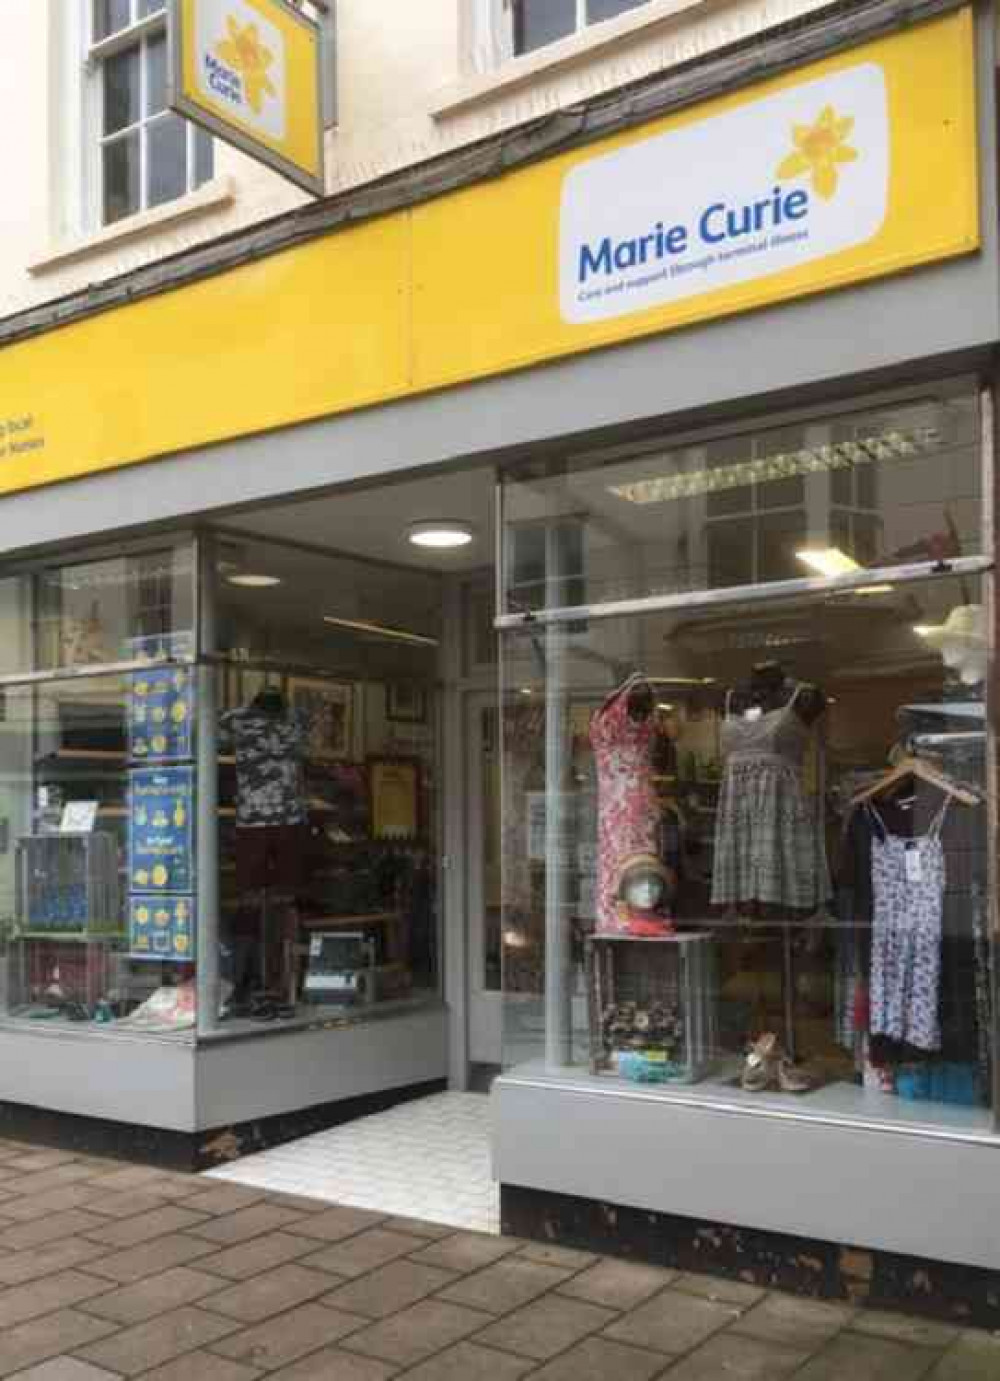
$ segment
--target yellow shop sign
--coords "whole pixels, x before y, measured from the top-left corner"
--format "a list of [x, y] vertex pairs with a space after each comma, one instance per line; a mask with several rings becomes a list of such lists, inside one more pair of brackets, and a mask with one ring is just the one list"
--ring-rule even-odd
[[317, 195], [323, 194], [323, 129], [319, 30], [286, 0], [169, 0], [168, 21], [172, 44], [171, 107]]
[[[979, 245], [974, 47], [971, 11], [967, 8], [498, 178], [342, 230], [200, 281], [0, 349], [0, 493], [13, 491], [398, 398], [858, 283], [976, 250]], [[279, 85], [273, 68], [241, 50], [244, 98], [264, 109]], [[243, 8], [219, 59], [236, 71], [250, 0], [213, 0], [219, 11]], [[274, 46], [260, 25], [254, 41]], [[194, 14], [199, 0], [178, 0]]]

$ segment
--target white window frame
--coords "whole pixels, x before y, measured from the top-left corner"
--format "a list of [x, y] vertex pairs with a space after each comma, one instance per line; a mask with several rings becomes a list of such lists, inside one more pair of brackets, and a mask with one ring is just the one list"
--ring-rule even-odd
[[[136, 18], [139, 0], [128, 0], [131, 23], [100, 41], [95, 36], [96, 0], [79, 0], [83, 7], [82, 30], [84, 38], [84, 116], [82, 124], [85, 145], [82, 163], [84, 170], [83, 203], [86, 228], [94, 232], [121, 225], [148, 211], [172, 205], [204, 184], [196, 180], [196, 141], [199, 131], [194, 123], [186, 120], [185, 187], [178, 197], [150, 206], [148, 194], [148, 131], [151, 125], [169, 116], [169, 109], [150, 116], [146, 113], [147, 91], [146, 50], [151, 39], [167, 34], [166, 8], [142, 19]], [[104, 149], [108, 145], [125, 139], [137, 131], [139, 135], [139, 203], [135, 210], [107, 222], [104, 215]], [[139, 51], [139, 115], [138, 120], [109, 135], [104, 133], [104, 62], [121, 52], [137, 47]], [[213, 172], [215, 152], [213, 140]]]
[[[518, 10], [523, 0], [511, 0], [510, 13], [511, 35], [511, 45], [514, 56], [524, 56], [530, 54], [543, 52], [554, 43], [564, 42], [590, 30], [601, 23], [610, 22], [622, 16], [615, 16], [610, 20], [589, 20], [587, 14], [588, 0], [576, 0], [575, 26], [573, 30], [548, 44], [525, 50], [518, 50], [516, 46], [518, 23]], [[644, 4], [651, 3], [651, 0], [641, 0], [623, 13], [641, 9]]]

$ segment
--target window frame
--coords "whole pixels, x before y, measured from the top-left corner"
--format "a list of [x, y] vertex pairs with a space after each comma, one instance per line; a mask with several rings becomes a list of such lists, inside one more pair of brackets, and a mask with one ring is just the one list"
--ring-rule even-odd
[[[215, 141], [190, 120], [184, 119], [185, 141], [185, 166], [184, 189], [177, 196], [152, 203], [149, 198], [149, 139], [151, 129], [171, 118], [169, 106], [153, 113], [148, 113], [148, 49], [154, 40], [167, 36], [167, 5], [145, 17], [138, 17], [139, 0], [129, 0], [129, 23], [98, 40], [96, 20], [98, 0], [82, 0], [85, 8], [83, 33], [85, 90], [83, 133], [85, 144], [83, 164], [85, 170], [84, 187], [85, 223], [94, 232], [119, 226], [133, 218], [175, 203], [214, 178]], [[138, 119], [109, 134], [104, 130], [106, 62], [134, 48], [139, 54]], [[110, 220], [106, 217], [105, 190], [105, 150], [110, 146], [138, 135], [138, 206]], [[208, 138], [212, 164], [207, 177], [198, 178], [198, 137]], [[169, 57], [166, 66], [169, 80]]]
[[[523, 47], [519, 41], [523, 22], [522, 16], [524, 0], [511, 0], [510, 16], [512, 52], [514, 59], [532, 54], [543, 52], [554, 44], [576, 38], [608, 20], [591, 20], [588, 16], [588, 0], [575, 0], [575, 22], [572, 30], [546, 43], [528, 48]], [[627, 14], [632, 10], [640, 10], [652, 0], [637, 0], [621, 13]], [[611, 15], [610, 19], [619, 18]]]

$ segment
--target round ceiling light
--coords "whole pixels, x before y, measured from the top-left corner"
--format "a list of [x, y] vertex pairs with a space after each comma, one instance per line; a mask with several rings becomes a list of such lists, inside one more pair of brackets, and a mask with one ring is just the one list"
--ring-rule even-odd
[[282, 580], [278, 577], [270, 575], [246, 572], [227, 576], [227, 582], [232, 585], [248, 588], [269, 588], [279, 585]]
[[410, 543], [419, 547], [440, 550], [457, 549], [468, 545], [474, 540], [474, 531], [471, 525], [463, 521], [447, 519], [436, 519], [417, 522], [410, 525], [407, 532], [407, 538]]

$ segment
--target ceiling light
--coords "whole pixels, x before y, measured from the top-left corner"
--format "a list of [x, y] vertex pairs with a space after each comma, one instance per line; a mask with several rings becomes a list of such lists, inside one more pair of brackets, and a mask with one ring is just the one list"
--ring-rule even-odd
[[260, 573], [248, 573], [229, 574], [226, 578], [228, 583], [235, 586], [250, 588], [270, 588], [281, 584], [281, 578]]
[[323, 622], [335, 627], [417, 645], [435, 647], [439, 645], [438, 639], [385, 625], [364, 621], [347, 619], [331, 616], [323, 616]]
[[821, 576], [832, 577], [847, 575], [862, 569], [859, 563], [838, 548], [829, 546], [829, 548], [800, 550], [795, 553], [796, 559]]
[[937, 632], [937, 626], [933, 625], [925, 625], [919, 624], [913, 626], [913, 632], [922, 637], [927, 637]]
[[860, 596], [867, 596], [880, 595], [893, 592], [893, 586], [888, 584], [859, 587], [853, 592]]
[[407, 531], [407, 538], [410, 543], [419, 547], [442, 550], [461, 548], [470, 544], [474, 538], [474, 531], [471, 525], [463, 521], [447, 519], [424, 520], [411, 524]]

